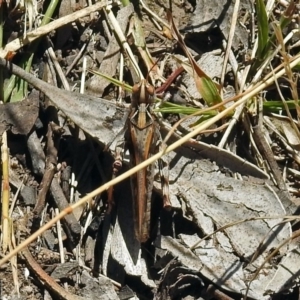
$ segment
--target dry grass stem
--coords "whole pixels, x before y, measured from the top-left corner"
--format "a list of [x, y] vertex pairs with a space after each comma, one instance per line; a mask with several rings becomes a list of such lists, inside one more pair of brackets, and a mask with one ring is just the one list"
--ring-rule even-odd
[[11, 242], [11, 230], [10, 226], [9, 207], [10, 198], [9, 175], [9, 152], [7, 144], [7, 132], [5, 131], [2, 136], [1, 156], [2, 162], [2, 215], [1, 219], [2, 229], [2, 253], [6, 253]]
[[47, 34], [54, 30], [58, 29], [64, 25], [71, 23], [78, 19], [86, 16], [95, 11], [103, 9], [108, 3], [108, 1], [104, 0], [93, 5], [80, 10], [49, 23], [49, 24], [40, 27], [32, 31], [27, 33], [26, 39], [18, 38], [6, 44], [4, 48], [0, 50], [0, 57], [4, 58], [11, 52], [15, 52], [22, 48], [22, 47], [31, 43], [42, 36]]

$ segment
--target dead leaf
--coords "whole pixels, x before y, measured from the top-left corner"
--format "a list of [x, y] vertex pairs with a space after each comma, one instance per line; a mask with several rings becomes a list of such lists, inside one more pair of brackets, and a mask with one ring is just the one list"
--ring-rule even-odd
[[9, 130], [14, 134], [27, 135], [31, 130], [34, 125], [36, 120], [38, 116], [39, 107], [38, 98], [33, 100], [26, 99], [20, 102], [10, 103], [0, 105], [0, 134], [2, 135], [4, 131]]
[[[273, 190], [266, 185], [237, 180], [219, 173], [217, 167], [205, 160], [199, 160], [188, 150], [181, 148], [168, 155], [170, 163], [170, 191], [172, 206], [178, 207], [178, 197], [186, 206], [186, 216], [199, 226], [204, 235], [213, 233], [215, 229], [236, 221], [254, 217], [267, 216], [284, 216], [285, 212], [281, 202]], [[167, 250], [185, 266], [197, 271], [223, 289], [240, 293], [245, 293], [249, 276], [254, 273], [272, 249], [276, 247], [283, 241], [291, 236], [291, 228], [289, 224], [282, 226], [276, 226], [282, 219], [278, 217], [278, 219], [249, 221], [220, 231], [213, 236], [201, 242], [194, 251], [189, 250], [200, 238], [196, 235], [180, 234], [181, 241], [170, 237], [162, 237], [162, 243], [160, 247]], [[273, 280], [277, 270], [277, 265], [267, 264], [267, 271], [260, 274], [251, 285], [249, 296], [255, 299], [264, 299], [267, 285]], [[262, 241], [264, 241], [264, 248], [256, 260], [250, 265], [249, 262]], [[280, 283], [287, 282], [294, 277], [285, 272], [285, 277]], [[280, 255], [288, 254], [288, 247], [283, 247], [280, 251]]]

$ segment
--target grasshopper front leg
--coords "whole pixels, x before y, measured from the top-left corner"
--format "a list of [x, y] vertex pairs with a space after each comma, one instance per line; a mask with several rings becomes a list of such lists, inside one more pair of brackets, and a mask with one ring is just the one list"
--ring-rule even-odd
[[[118, 145], [116, 147], [114, 157], [114, 162], [112, 166], [113, 169], [112, 174], [112, 179], [114, 179], [117, 175], [122, 167], [123, 163], [124, 145], [124, 141], [123, 141]], [[108, 190], [108, 199], [107, 204], [108, 202], [107, 209], [107, 213], [108, 215], [111, 211], [115, 203], [114, 204], [113, 190], [114, 190], [112, 185]]]

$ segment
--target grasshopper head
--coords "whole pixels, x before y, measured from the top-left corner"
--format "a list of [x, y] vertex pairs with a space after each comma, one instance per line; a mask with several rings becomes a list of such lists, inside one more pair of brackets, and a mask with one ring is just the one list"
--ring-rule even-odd
[[132, 91], [133, 94], [132, 99], [132, 105], [135, 107], [139, 106], [140, 104], [144, 104], [149, 105], [147, 104], [152, 104], [154, 100], [155, 90], [155, 88], [151, 85], [144, 79], [142, 79], [139, 83], [134, 85]]

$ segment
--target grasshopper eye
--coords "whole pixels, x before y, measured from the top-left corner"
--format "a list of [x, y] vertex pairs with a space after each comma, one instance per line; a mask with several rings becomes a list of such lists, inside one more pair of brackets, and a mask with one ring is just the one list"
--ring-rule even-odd
[[139, 92], [141, 85], [139, 84], [135, 84], [132, 88], [132, 94], [134, 94], [139, 93]]
[[147, 97], [147, 102], [148, 104], [152, 104], [154, 102], [155, 90], [154, 86], [153, 86], [148, 83], [147, 82], [145, 86]]
[[154, 86], [153, 86], [148, 83], [147, 82], [146, 88], [147, 92], [151, 98], [152, 97], [155, 95], [155, 90]]

